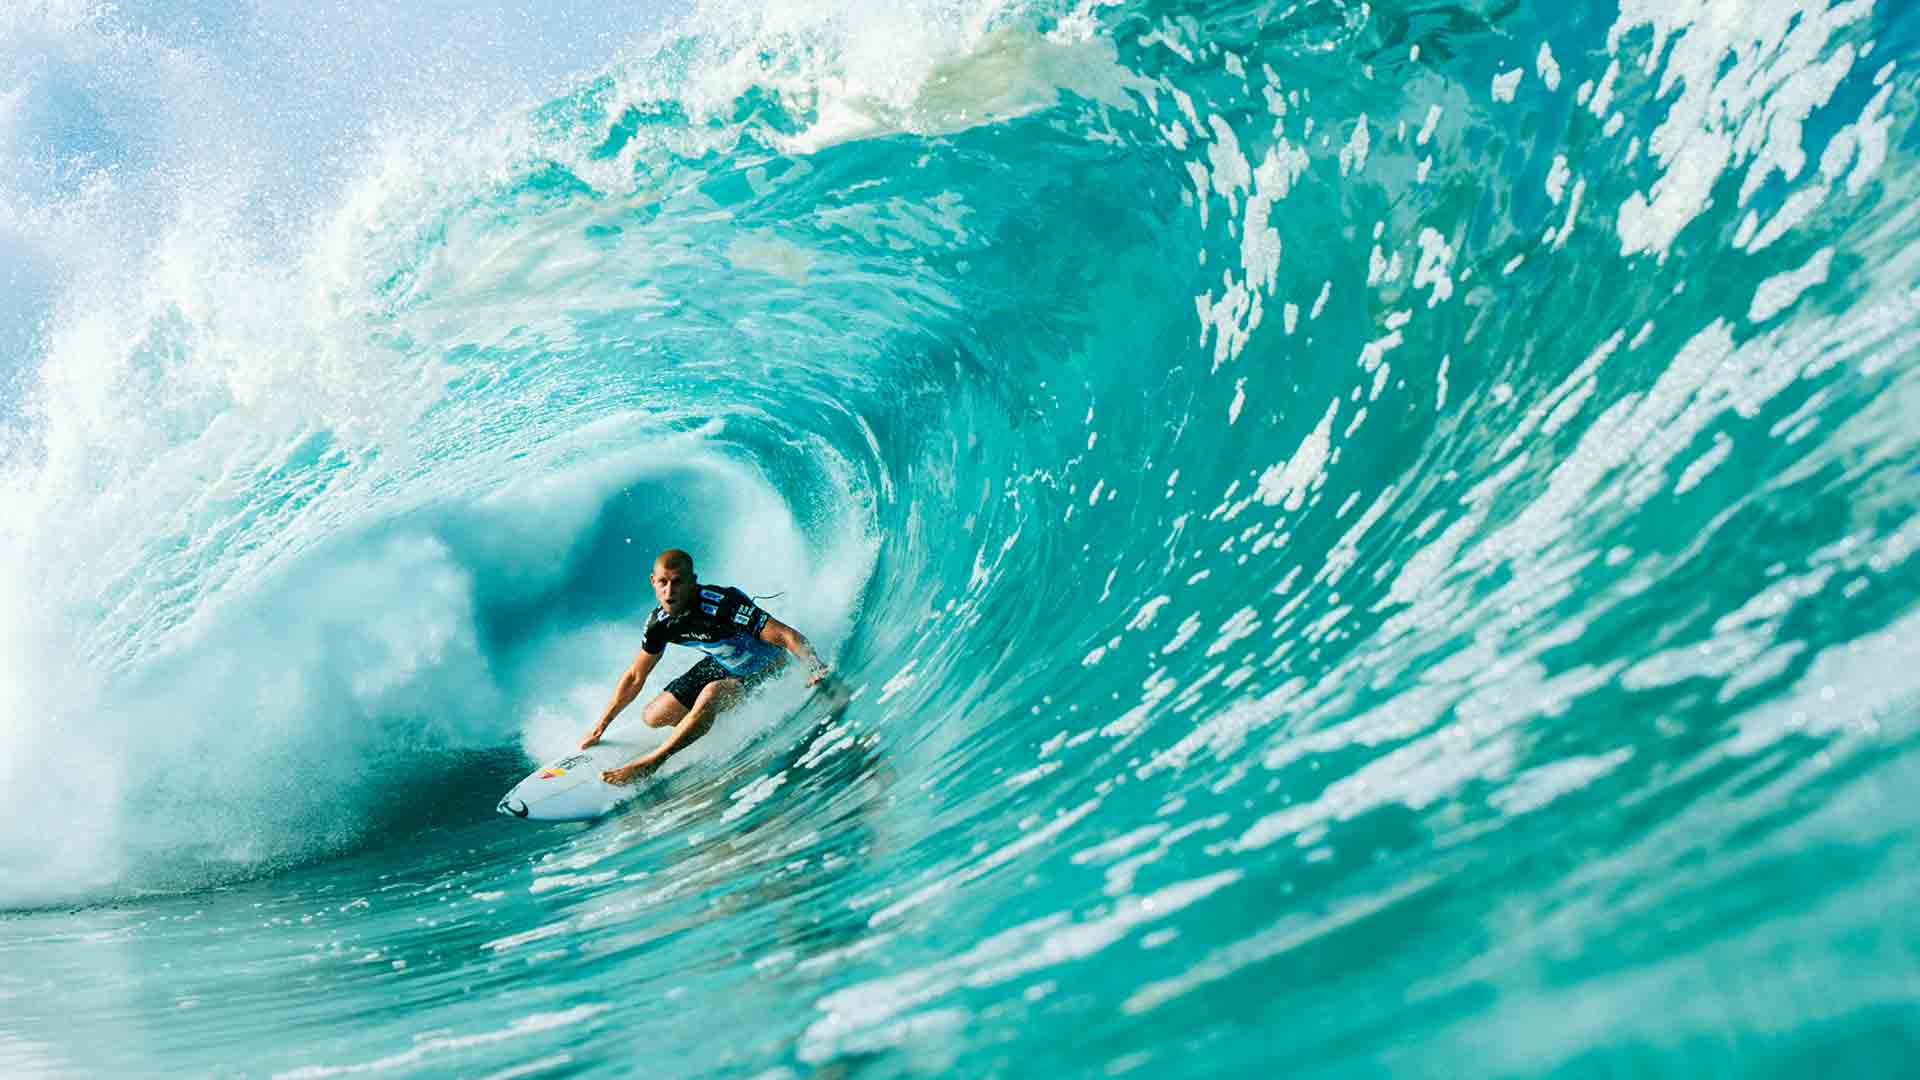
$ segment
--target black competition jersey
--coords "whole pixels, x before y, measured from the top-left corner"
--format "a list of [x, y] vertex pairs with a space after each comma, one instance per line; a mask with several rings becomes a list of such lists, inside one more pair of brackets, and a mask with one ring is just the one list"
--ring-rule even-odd
[[759, 637], [770, 616], [738, 588], [701, 585], [693, 608], [682, 614], [673, 616], [658, 606], [648, 616], [642, 646], [647, 653], [660, 654], [667, 644], [682, 644], [706, 653], [734, 674], [743, 675], [756, 671], [777, 659], [781, 650]]

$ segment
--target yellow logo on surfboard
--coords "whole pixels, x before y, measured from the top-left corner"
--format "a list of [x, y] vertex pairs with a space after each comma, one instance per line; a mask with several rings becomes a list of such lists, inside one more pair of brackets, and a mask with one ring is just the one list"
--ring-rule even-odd
[[565, 776], [569, 768], [581, 765], [591, 761], [590, 756], [585, 754], [574, 754], [546, 766], [539, 770], [532, 778], [542, 780], [559, 778]]

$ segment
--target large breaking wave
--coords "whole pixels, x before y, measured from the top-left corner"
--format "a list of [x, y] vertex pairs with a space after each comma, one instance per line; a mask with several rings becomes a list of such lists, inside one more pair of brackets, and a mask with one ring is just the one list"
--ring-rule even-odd
[[[3, 223], [45, 319], [24, 337], [1, 498], [6, 903], [170, 890], [307, 863], [421, 816], [394, 792], [425, 783], [444, 804], [471, 784], [470, 754], [544, 753], [583, 729], [636, 644], [646, 563], [664, 545], [690, 547], [708, 578], [780, 595], [768, 604], [825, 643], [860, 691], [851, 715], [926, 805], [855, 891], [883, 923], [929, 905], [996, 911], [971, 959], [1022, 967], [1023, 918], [1080, 918], [1083, 948], [1166, 921], [1181, 949], [1146, 951], [1111, 1005], [1137, 1015], [1272, 975], [1270, 965], [1360, 919], [1477, 924], [1475, 895], [1575, 947], [1651, 922], [1665, 963], [1741, 971], [1791, 912], [1818, 909], [1810, 940], [1843, 941], [1869, 918], [1856, 896], [1911, 887], [1911, 871], [1867, 860], [1822, 878], [1772, 871], [1911, 836], [1912, 810], [1884, 795], [1912, 777], [1915, 235], [1906, 159], [1913, 30], [1871, 3], [869, 5], [706, 9], [531, 109], [402, 102], [315, 177], [293, 177], [289, 149], [230, 141], [219, 121], [180, 118], [230, 99], [220, 67], [195, 45], [50, 10], [14, 17], [6, 32], [62, 47], [6, 101], [15, 162], [76, 72], [126, 72], [157, 57], [167, 82], [106, 100], [95, 137], [117, 160], [15, 170]], [[970, 975], [928, 968], [921, 983], [855, 986], [808, 1032], [803, 1059], [825, 1060], [954, 992]], [[1518, 1068], [1582, 1042], [1517, 1038], [1554, 990], [1502, 1006]], [[1028, 856], [1052, 907], [1024, 909], [1002, 868]], [[1526, 933], [1487, 941], [1461, 985], [1527, 949]], [[1873, 1009], [1886, 984], [1856, 981], [1833, 1008]], [[1689, 931], [1682, 913], [1720, 905], [1719, 932]], [[791, 687], [756, 706], [755, 729], [786, 713]], [[1844, 949], [1804, 961], [1841, 982]]]

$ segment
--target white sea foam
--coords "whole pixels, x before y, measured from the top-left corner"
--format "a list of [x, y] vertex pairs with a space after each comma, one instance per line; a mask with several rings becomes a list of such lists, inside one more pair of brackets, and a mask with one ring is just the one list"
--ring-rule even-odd
[[[392, 80], [359, 87], [395, 111], [339, 161], [292, 176], [287, 113], [241, 109], [272, 59], [211, 56], [161, 35], [129, 33], [113, 11], [65, 9], [14, 13], [0, 29], [0, 52], [37, 42], [51, 46], [0, 106], [0, 229], [29, 227], [38, 256], [58, 266], [64, 290], [44, 318], [38, 365], [7, 420], [0, 596], [13, 600], [0, 624], [0, 773], [11, 827], [0, 833], [0, 903], [41, 902], [122, 884], [183, 884], [335, 849], [371, 825], [362, 787], [397, 755], [513, 741], [522, 726], [535, 753], [578, 737], [635, 650], [628, 617], [554, 625], [501, 652], [483, 629], [511, 599], [558, 589], [589, 546], [624, 490], [660, 482], [723, 496], [739, 543], [713, 528], [700, 554], [709, 577], [784, 596], [768, 605], [829, 650], [844, 632], [873, 558], [858, 481], [831, 450], [809, 455], [839, 520], [803, 520], [730, 451], [724, 423], [676, 437], [631, 393], [514, 430], [499, 415], [538, 402], [538, 380], [488, 402], [449, 390], [463, 372], [440, 352], [410, 353], [409, 336], [509, 353], [530, 338], [560, 351], [576, 340], [578, 310], [657, 307], [644, 285], [588, 274], [605, 209], [579, 205], [506, 237], [442, 208], [500, 183], [536, 139], [523, 113], [456, 125]], [[103, 167], [50, 187], [16, 167], [27, 148], [51, 146], [40, 109], [59, 80], [85, 77], [103, 86]], [[745, 238], [733, 254], [750, 271], [805, 275], [805, 256]], [[84, 783], [37, 780], [78, 734], [98, 748]], [[366, 123], [364, 100], [347, 106], [323, 93], [299, 97], [329, 132]], [[524, 55], [527, 68], [499, 78], [474, 69], [469, 104], [498, 101], [547, 61]], [[528, 290], [568, 294], [571, 308], [509, 299]], [[55, 819], [69, 840], [51, 849], [37, 823]], [[634, 578], [609, 587], [644, 594]]]

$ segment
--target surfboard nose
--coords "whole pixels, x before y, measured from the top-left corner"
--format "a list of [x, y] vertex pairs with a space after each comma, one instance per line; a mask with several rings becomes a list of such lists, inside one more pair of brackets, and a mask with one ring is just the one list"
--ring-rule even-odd
[[528, 808], [524, 802], [509, 795], [502, 798], [495, 808], [498, 813], [504, 814], [524, 819], [528, 816]]

